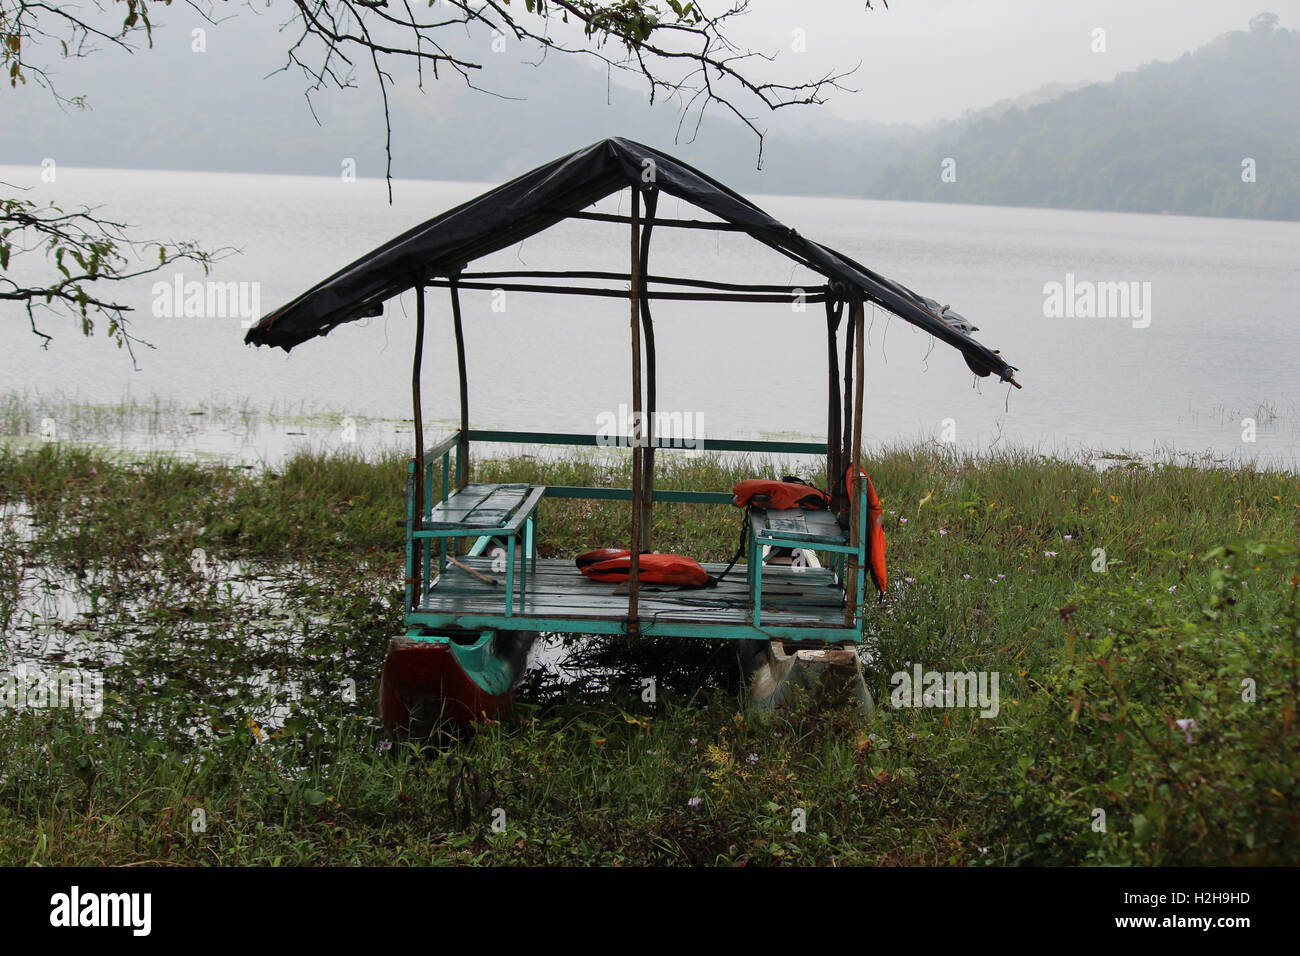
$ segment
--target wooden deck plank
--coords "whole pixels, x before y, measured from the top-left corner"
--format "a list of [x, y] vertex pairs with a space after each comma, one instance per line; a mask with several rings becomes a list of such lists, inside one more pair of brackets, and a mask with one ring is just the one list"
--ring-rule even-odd
[[[817, 582], [834, 580], [834, 572], [827, 568], [806, 566], [802, 568], [770, 564], [764, 566], [764, 581], [771, 577], [774, 582], [795, 581], [812, 581]], [[539, 558], [537, 562], [537, 575], [571, 579], [580, 573], [571, 559]], [[726, 586], [734, 584], [744, 585], [746, 565], [742, 562], [737, 564], [720, 586]], [[702, 562], [701, 566], [710, 574], [717, 574], [726, 569], [727, 564], [719, 562]]]
[[[786, 594], [817, 597], [826, 591], [833, 599], [842, 597], [833, 577], [803, 580], [769, 579], [770, 572], [764, 568], [764, 594], [777, 596]], [[529, 589], [570, 591], [576, 586], [588, 586], [598, 590], [605, 582], [591, 581], [589, 585], [583, 584], [591, 579], [580, 577], [580, 572], [570, 566], [564, 577], [529, 573]], [[748, 595], [748, 590], [744, 574], [739, 574], [734, 582], [730, 577], [712, 588], [689, 589], [648, 583], [642, 583], [642, 591], [667, 590], [680, 591], [689, 590], [728, 595]], [[484, 570], [475, 565], [469, 565], [503, 583], [504, 575], [501, 571], [493, 572], [490, 561]], [[472, 578], [462, 583], [477, 590], [492, 586]], [[462, 582], [459, 577], [451, 577], [448, 581]], [[456, 586], [451, 583], [443, 586]]]
[[[764, 571], [764, 599], [801, 598], [824, 604], [842, 603], [843, 597], [832, 571], [816, 568], [799, 570], [767, 566]], [[535, 572], [529, 571], [528, 591], [543, 593], [572, 593], [580, 587], [594, 593], [612, 593], [619, 586], [584, 578], [571, 563], [540, 561]], [[714, 588], [687, 589], [649, 584], [643, 585], [642, 590], [645, 594], [662, 593], [693, 594], [748, 599], [748, 588], [743, 566], [739, 566]], [[494, 590], [500, 592], [504, 585], [504, 575], [499, 571], [492, 571], [491, 562], [482, 558], [461, 560], [499, 582], [495, 587], [470, 576], [450, 574], [440, 586], [444, 589], [478, 592]], [[516, 592], [522, 587], [521, 581], [516, 581]], [[716, 572], [720, 572], [725, 566], [715, 565]]]
[[[517, 577], [513, 615], [591, 620], [618, 620], [626, 616], [627, 594], [618, 594], [616, 583], [594, 581], [582, 576], [568, 559], [538, 559], [536, 573], [530, 573], [526, 591]], [[835, 580], [830, 570], [769, 567], [764, 570], [764, 625], [812, 626], [842, 626], [844, 594], [840, 587], [827, 585]], [[657, 590], [648, 584], [641, 592], [640, 611], [642, 619], [709, 624], [748, 624], [751, 616], [744, 570], [738, 566], [717, 588]], [[427, 613], [456, 614], [501, 614], [504, 607], [504, 574], [492, 571], [490, 558], [462, 558], [467, 565], [502, 582], [494, 586], [452, 566], [433, 582], [419, 609]], [[705, 565], [713, 573], [719, 573], [726, 565]]]
[[[750, 624], [749, 608], [700, 607], [653, 602], [641, 602], [640, 617], [645, 620], [727, 624]], [[517, 601], [512, 614], [516, 618], [539, 617], [586, 620], [622, 620], [626, 615], [626, 601], [607, 607], [597, 607], [589, 603], [544, 603], [528, 598]], [[455, 615], [502, 615], [503, 602], [486, 597], [470, 599], [439, 600], [437, 595], [432, 595], [421, 604], [420, 612]], [[843, 610], [821, 609], [821, 613], [798, 613], [777, 608], [765, 608], [762, 617], [763, 625], [843, 626]]]
[[[585, 592], [560, 592], [540, 593], [530, 589], [525, 593], [515, 592], [516, 604], [522, 598], [539, 605], [566, 606], [577, 603], [605, 609], [615, 609], [627, 606], [626, 596]], [[641, 599], [657, 606], [730, 609], [745, 609], [749, 607], [748, 601], [738, 598], [719, 598], [715, 596], [681, 592], [661, 594], [642, 592]], [[443, 603], [486, 601], [500, 606], [504, 601], [504, 591], [471, 591], [467, 589], [450, 591], [435, 588], [428, 597]], [[818, 614], [826, 610], [842, 610], [842, 601], [831, 604], [824, 602], [781, 600], [764, 602], [765, 610]]]
[[[640, 593], [644, 600], [663, 600], [671, 603], [704, 606], [749, 607], [748, 592], [724, 592], [714, 589], [660, 591], [643, 588]], [[764, 594], [764, 606], [774, 608], [808, 608], [843, 607], [843, 594], [837, 590], [827, 589], [827, 596], [793, 592]], [[605, 590], [550, 587], [536, 587], [530, 580], [526, 593], [537, 600], [564, 601], [580, 597], [589, 601], [627, 603], [627, 595]], [[504, 585], [479, 588], [446, 583], [434, 589], [446, 600], [455, 595], [471, 598], [490, 596], [499, 601], [504, 601]], [[515, 592], [517, 597], [524, 589], [516, 585]]]

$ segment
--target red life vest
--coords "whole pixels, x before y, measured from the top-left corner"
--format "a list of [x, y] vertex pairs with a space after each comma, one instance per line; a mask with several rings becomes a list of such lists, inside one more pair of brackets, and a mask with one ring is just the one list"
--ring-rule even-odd
[[[860, 476], [867, 480], [868, 546], [869, 570], [880, 592], [885, 593], [887, 577], [885, 558], [886, 543], [882, 524], [883, 508], [878, 498], [871, 480], [865, 471], [860, 470]], [[846, 471], [845, 482], [849, 495], [856, 501], [857, 490], [854, 486], [852, 465]]]
[[827, 508], [830, 503], [829, 497], [819, 489], [807, 484], [761, 479], [747, 479], [733, 487], [733, 503], [739, 507], [752, 506], [775, 510], [783, 510], [799, 507], [815, 510]]
[[[646, 583], [658, 583], [694, 587], [705, 587], [709, 582], [709, 575], [698, 562], [691, 558], [676, 554], [642, 553], [639, 558], [639, 581]], [[584, 575], [594, 580], [616, 582], [630, 580], [631, 551], [624, 549], [603, 548], [587, 552], [576, 557], [576, 564]]]

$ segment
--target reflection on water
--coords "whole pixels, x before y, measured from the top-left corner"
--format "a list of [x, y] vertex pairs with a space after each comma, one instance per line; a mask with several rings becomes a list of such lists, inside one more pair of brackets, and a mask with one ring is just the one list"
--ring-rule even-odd
[[[158, 553], [118, 555], [111, 560], [59, 559], [49, 547], [28, 506], [19, 501], [0, 502], [0, 686], [9, 676], [74, 669], [102, 681], [108, 729], [145, 728], [180, 743], [253, 727], [258, 740], [276, 733], [314, 735], [340, 714], [374, 722], [374, 686], [388, 641], [400, 629], [400, 591], [388, 575], [358, 575], [345, 580], [294, 564], [219, 560], [196, 548], [183, 563]], [[740, 674], [731, 642], [672, 640], [629, 642], [596, 637], [543, 635], [533, 645], [518, 699], [543, 707], [563, 701], [608, 701], [610, 690], [640, 694], [644, 677], [653, 677], [658, 691], [687, 697], [698, 688], [720, 684], [738, 690]]]

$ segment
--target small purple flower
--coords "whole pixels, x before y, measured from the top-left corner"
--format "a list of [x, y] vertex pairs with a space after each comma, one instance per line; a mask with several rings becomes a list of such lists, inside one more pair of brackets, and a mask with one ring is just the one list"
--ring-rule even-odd
[[1197, 728], [1197, 721], [1193, 718], [1185, 718], [1174, 721], [1177, 727], [1185, 733], [1186, 743], [1190, 745], [1193, 742], [1191, 732], [1192, 730]]
[[1063, 536], [1064, 541], [1071, 541], [1073, 537], [1073, 536], [1068, 534]]
[[392, 744], [390, 740], [384, 740], [379, 743], [378, 748], [380, 751], [385, 752], [391, 749]]
[[1169, 593], [1173, 594], [1176, 590], [1177, 589], [1177, 585], [1173, 585], [1175, 586], [1171, 586], [1167, 589], [1168, 593]]
[[899, 520], [900, 524], [905, 524], [909, 520], [905, 517], [900, 517]]
[[971, 575], [967, 573], [963, 575], [963, 579], [965, 580], [969, 580], [971, 579]]
[[1003, 573], [999, 573], [997, 576], [998, 579], [1005, 579], [1006, 575]]
[[689, 743], [692, 747], [696, 746], [698, 742], [698, 738], [693, 737], [689, 739]]
[[1053, 557], [1057, 556], [1059, 552], [1053, 551], [1044, 551], [1044, 555], [1048, 557]]
[[691, 798], [688, 802], [689, 806], [694, 809], [698, 809], [702, 804], [702, 797], [696, 796]]
[[947, 529], [942, 529], [942, 528], [937, 531], [940, 536], [945, 536], [949, 533]]
[[916, 578], [908, 577], [904, 578], [905, 583], [911, 584], [915, 583]]
[[756, 765], [759, 761], [758, 755], [754, 753], [750, 753], [746, 758], [748, 763], [752, 765]]

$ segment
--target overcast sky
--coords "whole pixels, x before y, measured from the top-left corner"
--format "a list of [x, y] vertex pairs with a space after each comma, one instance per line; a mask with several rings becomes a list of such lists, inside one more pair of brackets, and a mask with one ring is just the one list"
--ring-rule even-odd
[[[731, 21], [726, 32], [741, 47], [778, 55], [773, 64], [751, 59], [741, 69], [753, 79], [805, 81], [862, 64], [845, 83], [859, 92], [832, 92], [823, 108], [766, 111], [731, 84], [718, 85], [762, 128], [786, 140], [814, 122], [825, 137], [827, 117], [890, 123], [925, 124], [957, 117], [1056, 82], [1106, 81], [1151, 61], [1171, 61], [1227, 32], [1246, 29], [1251, 18], [1264, 10], [1278, 14], [1283, 28], [1300, 29], [1300, 0], [892, 0], [867, 11], [863, 0], [752, 0], [749, 14]], [[104, 121], [135, 122], [147, 115], [154, 137], [191, 135], [185, 124], [212, 122], [210, 114], [237, 102], [240, 110], [281, 122], [287, 136], [315, 136], [303, 92], [310, 84], [298, 70], [265, 77], [283, 64], [296, 29], [279, 30], [292, 13], [286, 0], [214, 0], [218, 16], [231, 18], [214, 29], [200, 61], [191, 49], [191, 28], [205, 24], [186, 3], [156, 9], [154, 48], [131, 55], [110, 48], [82, 60], [61, 60], [52, 41], [42, 49], [66, 92], [86, 93]], [[534, 70], [521, 65], [539, 59], [537, 48], [513, 45], [497, 59], [489, 31], [448, 28], [437, 35], [454, 52], [484, 66], [474, 79], [481, 87], [553, 110], [570, 83], [582, 83], [603, 100], [605, 73], [590, 57], [576, 57], [561, 68]], [[390, 98], [407, 124], [431, 110], [480, 123], [478, 134], [510, 122], [514, 105], [471, 91], [449, 70], [419, 91], [411, 63], [384, 61], [395, 77]], [[323, 92], [315, 98], [332, 136], [371, 135], [381, 113], [369, 63], [352, 49], [360, 90]], [[632, 73], [613, 78], [636, 92], [614, 107], [617, 121], [598, 124], [619, 132], [643, 129], [645, 117], [628, 104], [647, 101], [645, 85]], [[46, 94], [31, 84], [0, 96], [32, 102], [46, 133], [52, 126]], [[737, 0], [703, 0], [704, 9], [715, 14]], [[517, 1], [511, 10], [536, 29], [540, 24]], [[575, 98], [582, 119], [591, 114], [593, 97]], [[573, 36], [577, 28], [552, 22], [552, 34]], [[1093, 52], [1096, 29], [1105, 30], [1105, 52]], [[728, 113], [715, 103], [707, 121], [720, 122]], [[134, 156], [128, 162], [159, 165], [165, 158]], [[116, 4], [107, 4], [104, 17], [121, 18]], [[655, 61], [654, 70], [671, 75], [672, 67]], [[804, 53], [793, 49], [796, 39], [807, 47]], [[561, 149], [573, 145], [563, 132]], [[81, 117], [81, 136], [90, 125]]]
[[[1152, 60], [1172, 60], [1230, 30], [1245, 30], [1251, 17], [1264, 10], [1279, 14], [1282, 28], [1300, 29], [1300, 0], [889, 0], [889, 10], [877, 1], [869, 12], [861, 0], [753, 0], [752, 11], [737, 32], [756, 49], [781, 50], [780, 70], [792, 71], [801, 65], [801, 57], [790, 51], [792, 30], [806, 30], [808, 54], [816, 65], [863, 66], [850, 83], [865, 95], [837, 95], [826, 107], [844, 117], [885, 122], [924, 122], [953, 117], [1056, 81], [1104, 81]], [[1106, 30], [1106, 53], [1091, 52], [1094, 28]]]

